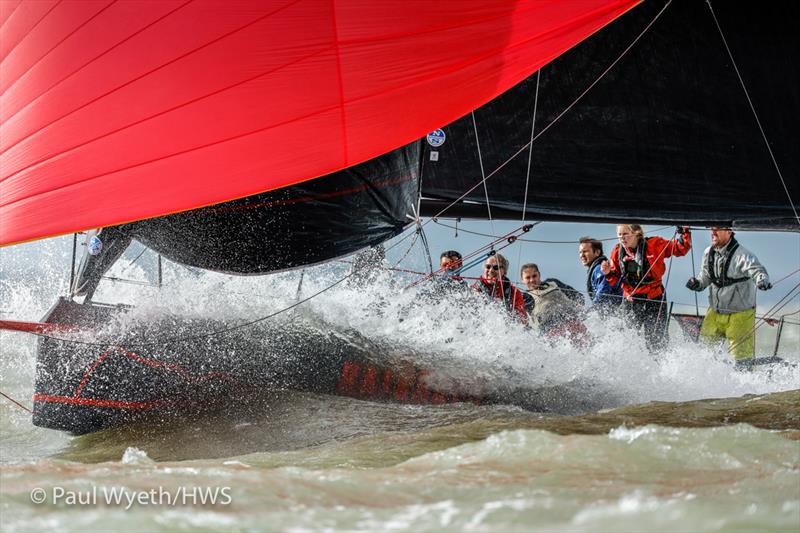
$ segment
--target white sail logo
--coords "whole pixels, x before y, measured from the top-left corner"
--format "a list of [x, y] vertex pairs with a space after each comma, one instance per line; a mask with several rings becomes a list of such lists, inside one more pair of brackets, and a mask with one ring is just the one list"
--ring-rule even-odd
[[426, 137], [428, 144], [434, 147], [438, 147], [444, 144], [446, 137], [445, 132], [441, 129], [437, 129], [429, 133]]

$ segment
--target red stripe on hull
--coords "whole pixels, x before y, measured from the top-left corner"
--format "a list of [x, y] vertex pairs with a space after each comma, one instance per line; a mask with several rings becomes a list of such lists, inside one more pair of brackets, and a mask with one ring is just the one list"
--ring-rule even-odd
[[57, 396], [41, 394], [36, 393], [33, 397], [34, 401], [50, 403], [59, 403], [73, 405], [126, 409], [150, 409], [161, 406], [167, 403], [163, 400], [149, 401], [145, 402], [123, 401], [77, 397]]

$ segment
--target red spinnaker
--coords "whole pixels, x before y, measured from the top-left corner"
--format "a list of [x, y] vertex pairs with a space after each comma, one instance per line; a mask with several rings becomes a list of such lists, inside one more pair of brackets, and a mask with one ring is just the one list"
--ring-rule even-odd
[[428, 0], [147, 0], [109, 1], [2, 0], [0, 12], [0, 245], [8, 244], [163, 215], [238, 198], [312, 179], [378, 156], [450, 122], [495, 97], [635, 5], [639, 0], [463, 0], [456, 5]]

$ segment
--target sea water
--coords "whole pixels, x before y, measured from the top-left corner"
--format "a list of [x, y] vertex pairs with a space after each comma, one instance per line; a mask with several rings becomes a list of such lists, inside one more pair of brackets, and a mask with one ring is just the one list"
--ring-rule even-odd
[[[369, 283], [331, 285], [347, 273], [347, 264], [307, 269], [299, 298], [323, 292], [290, 312], [330, 329], [358, 331], [378, 357], [402, 357], [431, 370], [431, 379], [456, 380], [484, 391], [509, 387], [558, 390], [557, 400], [536, 413], [515, 407], [465, 404], [426, 406], [391, 404], [291, 391], [266, 391], [259, 401], [244, 408], [230, 404], [217, 412], [111, 429], [78, 437], [31, 426], [29, 412], [0, 399], [0, 524], [2, 531], [301, 530], [626, 531], [798, 531], [800, 524], [800, 374], [794, 365], [753, 372], [736, 371], [722, 351], [694, 344], [673, 330], [670, 348], [658, 357], [649, 355], [641, 338], [620, 319], [589, 317], [592, 346], [583, 348], [521, 330], [471, 294], [438, 301], [423, 298], [420, 289], [402, 290], [409, 280], [385, 272]], [[96, 300], [135, 303], [132, 319], [143, 320], [168, 312], [190, 317], [225, 317], [233, 324], [273, 313], [297, 301], [298, 272], [259, 278], [235, 278], [170, 267], [162, 290], [107, 283]], [[63, 258], [45, 247], [37, 250], [37, 260], [4, 261], [0, 292], [3, 317], [37, 321], [64, 288]], [[0, 332], [0, 390], [30, 407], [35, 369], [35, 337]], [[785, 328], [781, 356], [798, 361], [798, 328], [789, 324]], [[145, 279], [144, 267], [122, 262], [112, 274]], [[772, 340], [761, 336], [759, 350], [770, 350]]]

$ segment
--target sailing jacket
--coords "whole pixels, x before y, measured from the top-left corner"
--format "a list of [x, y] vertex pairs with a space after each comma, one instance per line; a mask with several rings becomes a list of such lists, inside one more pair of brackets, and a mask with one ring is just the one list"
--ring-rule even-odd
[[615, 286], [608, 282], [605, 275], [601, 271], [600, 266], [607, 258], [603, 255], [601, 255], [588, 267], [586, 288], [589, 296], [594, 305], [608, 306], [617, 305], [621, 303], [622, 290], [619, 286]]
[[496, 282], [481, 276], [481, 278], [472, 285], [472, 288], [492, 298], [503, 301], [506, 309], [513, 317], [523, 324], [527, 324], [528, 320], [528, 316], [526, 311], [522, 292], [513, 285], [508, 278], [504, 276]]
[[727, 244], [719, 250], [711, 246], [704, 250], [701, 273], [698, 278], [701, 288], [709, 287], [709, 305], [715, 312], [722, 314], [730, 314], [747, 310], [754, 309], [756, 305], [756, 284], [760, 281], [769, 282], [769, 277], [766, 270], [752, 253], [737, 242], [734, 237]]
[[629, 250], [619, 243], [612, 251], [610, 260], [611, 266], [611, 271], [606, 277], [607, 281], [614, 286], [621, 285], [624, 297], [631, 301], [632, 297], [651, 299], [660, 298], [664, 292], [662, 278], [666, 270], [665, 259], [672, 256], [684, 256], [691, 250], [691, 235], [687, 228], [678, 238], [671, 240], [664, 239], [658, 236], [640, 239], [636, 250]]

